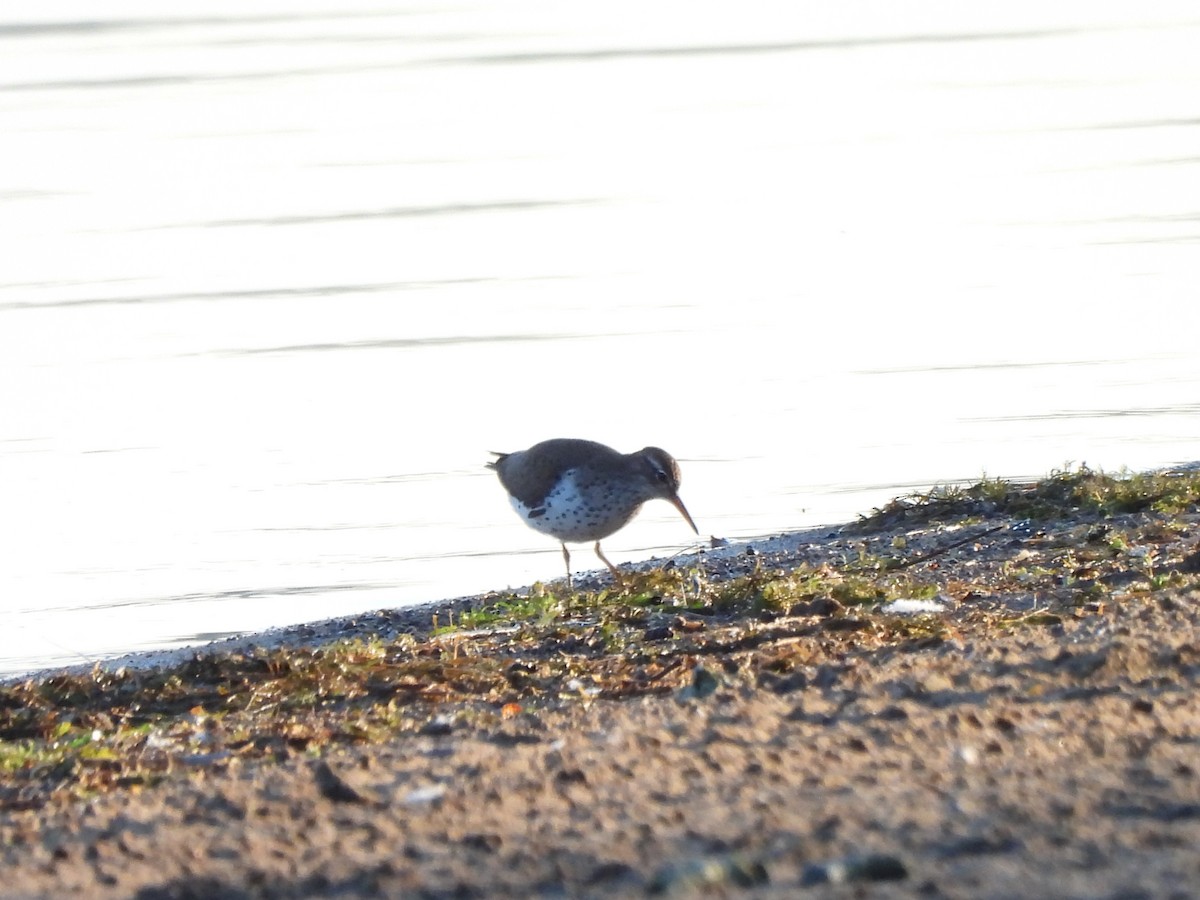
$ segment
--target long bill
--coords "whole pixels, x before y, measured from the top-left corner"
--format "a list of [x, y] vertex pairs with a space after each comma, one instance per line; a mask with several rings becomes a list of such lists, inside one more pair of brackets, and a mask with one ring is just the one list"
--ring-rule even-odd
[[682, 500], [676, 495], [671, 497], [666, 498], [681, 514], [695, 533], [699, 534], [698, 529], [689, 513], [684, 505]]

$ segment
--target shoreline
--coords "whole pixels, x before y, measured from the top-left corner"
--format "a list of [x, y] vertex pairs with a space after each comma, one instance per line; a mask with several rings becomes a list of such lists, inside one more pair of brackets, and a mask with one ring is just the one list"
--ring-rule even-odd
[[[435, 618], [483, 605], [497, 597], [528, 594], [538, 588], [536, 583], [515, 588], [493, 589], [482, 593], [422, 602], [407, 606], [367, 611], [235, 635], [207, 642], [157, 649], [136, 650], [88, 662], [46, 667], [0, 676], [0, 686], [63, 675], [80, 676], [97, 669], [110, 673], [124, 667], [136, 669], [168, 668], [182, 664], [199, 655], [308, 647], [315, 649], [343, 639], [363, 638], [374, 634], [389, 640], [401, 633], [416, 634], [428, 633]], [[769, 536], [732, 540], [713, 538], [720, 546], [683, 551], [667, 557], [655, 557], [623, 564], [621, 569], [631, 572], [643, 572], [669, 564], [680, 566], [698, 565], [703, 560], [718, 560], [739, 555], [749, 549], [765, 553], [787, 552], [797, 546], [832, 537], [850, 527], [852, 522], [811, 527]], [[595, 569], [575, 574], [579, 588], [594, 589], [612, 581], [604, 569]], [[561, 577], [544, 583], [548, 589], [562, 590], [564, 583]]]
[[[338, 640], [363, 637], [373, 633], [389, 638], [401, 633], [427, 635], [434, 617], [446, 613], [455, 614], [503, 596], [527, 595], [541, 585], [552, 590], [562, 590], [563, 580], [557, 577], [547, 582], [423, 602], [409, 606], [382, 609], [266, 629], [202, 643], [159, 649], [136, 650], [94, 661], [42, 668], [0, 676], [0, 687], [28, 680], [39, 680], [59, 674], [79, 676], [97, 668], [108, 673], [124, 667], [144, 669], [176, 666], [198, 655], [238, 652], [259, 648], [268, 650], [305, 647], [319, 647]], [[620, 568], [631, 573], [648, 571], [667, 564], [683, 567], [725, 560], [751, 551], [767, 558], [787, 557], [803, 545], [830, 543], [853, 537], [853, 531], [872, 518], [862, 515], [857, 522], [829, 523], [766, 536], [729, 540], [710, 536], [711, 546], [623, 564]], [[612, 581], [604, 569], [596, 568], [575, 576], [581, 588], [595, 590]], [[1200, 461], [1181, 463], [1142, 474], [1148, 475], [1200, 473]]]

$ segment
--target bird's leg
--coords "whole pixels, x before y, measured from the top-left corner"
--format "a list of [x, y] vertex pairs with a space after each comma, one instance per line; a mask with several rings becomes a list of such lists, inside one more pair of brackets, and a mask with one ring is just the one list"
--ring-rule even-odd
[[565, 543], [561, 543], [563, 557], [566, 567], [566, 582], [568, 591], [572, 590], [572, 583], [570, 567], [570, 556], [569, 551]]
[[603, 553], [600, 546], [600, 542], [597, 541], [594, 548], [596, 554], [602, 562], [603, 561], [610, 571], [618, 587], [624, 587], [624, 580], [620, 571], [617, 567], [613, 565]]

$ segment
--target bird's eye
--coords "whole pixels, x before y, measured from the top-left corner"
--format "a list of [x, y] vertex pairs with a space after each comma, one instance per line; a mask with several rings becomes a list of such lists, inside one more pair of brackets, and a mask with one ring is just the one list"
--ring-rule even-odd
[[658, 482], [666, 484], [669, 480], [668, 475], [665, 471], [661, 469], [657, 469], [655, 473]]

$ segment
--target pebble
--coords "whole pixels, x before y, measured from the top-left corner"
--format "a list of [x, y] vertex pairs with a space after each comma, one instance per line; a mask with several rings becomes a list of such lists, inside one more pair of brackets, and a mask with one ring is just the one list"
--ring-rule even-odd
[[413, 790], [406, 794], [402, 802], [408, 806], [422, 806], [431, 804], [441, 799], [445, 795], [446, 790], [445, 786], [439, 784]]

